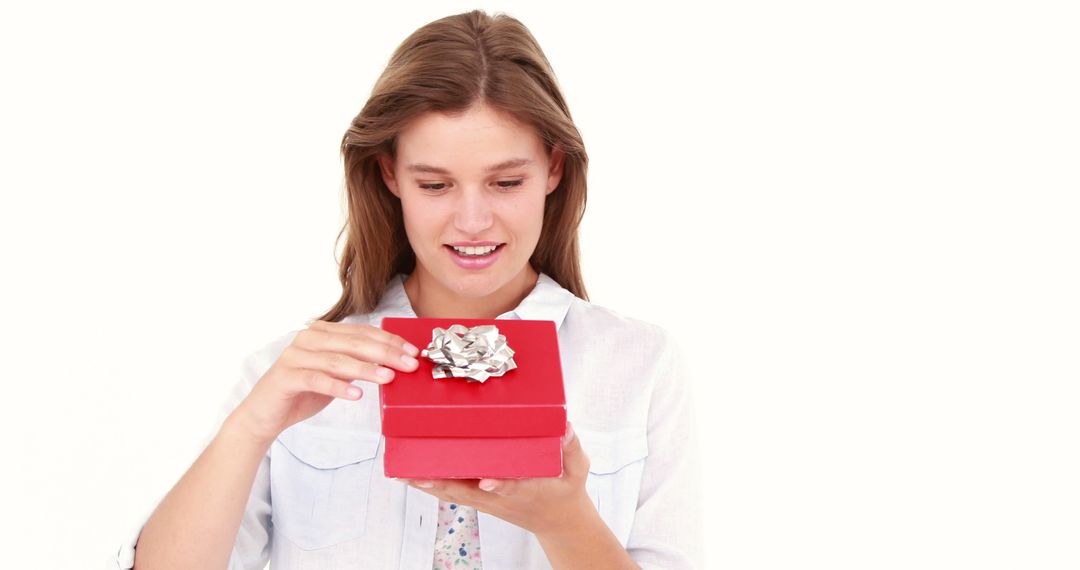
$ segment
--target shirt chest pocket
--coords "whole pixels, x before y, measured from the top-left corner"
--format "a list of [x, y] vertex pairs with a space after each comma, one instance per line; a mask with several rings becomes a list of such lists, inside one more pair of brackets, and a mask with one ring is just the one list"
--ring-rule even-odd
[[645, 462], [648, 454], [647, 437], [645, 429], [610, 432], [583, 430], [575, 426], [575, 431], [590, 461], [589, 472], [586, 483], [586, 491], [594, 503], [601, 517], [625, 548], [633, 524]]
[[310, 425], [300, 422], [283, 431], [272, 446], [270, 466], [272, 517], [274, 530], [304, 550], [323, 548], [363, 536], [365, 530], [368, 499], [380, 438], [380, 434], [327, 426]]

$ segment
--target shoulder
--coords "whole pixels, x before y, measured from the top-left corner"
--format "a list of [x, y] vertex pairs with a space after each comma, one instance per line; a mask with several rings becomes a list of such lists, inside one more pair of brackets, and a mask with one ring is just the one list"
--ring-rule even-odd
[[599, 473], [613, 473], [628, 462], [644, 457], [650, 415], [658, 389], [667, 386], [671, 362], [671, 336], [665, 327], [641, 318], [633, 317], [606, 306], [575, 298], [559, 331], [559, 342], [564, 374], [568, 416]]
[[672, 335], [665, 327], [643, 319], [629, 316], [611, 308], [575, 298], [559, 331], [560, 349], [563, 355], [564, 366], [572, 374], [581, 374], [581, 379], [572, 389], [584, 391], [593, 397], [615, 403], [627, 410], [639, 409], [643, 414], [649, 396], [659, 384], [666, 384], [675, 360], [676, 348]]
[[575, 297], [571, 303], [564, 322], [566, 335], [577, 337], [587, 336], [591, 338], [590, 344], [594, 346], [598, 343], [605, 346], [613, 345], [621, 347], [623, 351], [637, 350], [655, 353], [669, 349], [672, 344], [672, 335], [665, 327], [649, 321], [627, 315], [613, 309]]

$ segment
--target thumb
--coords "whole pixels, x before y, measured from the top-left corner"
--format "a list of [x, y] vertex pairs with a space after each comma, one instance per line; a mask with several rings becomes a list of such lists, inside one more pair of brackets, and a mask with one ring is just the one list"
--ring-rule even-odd
[[582, 447], [579, 439], [575, 433], [569, 420], [562, 441], [563, 465], [563, 477], [575, 477], [584, 475], [587, 471], [589, 467], [589, 460]]

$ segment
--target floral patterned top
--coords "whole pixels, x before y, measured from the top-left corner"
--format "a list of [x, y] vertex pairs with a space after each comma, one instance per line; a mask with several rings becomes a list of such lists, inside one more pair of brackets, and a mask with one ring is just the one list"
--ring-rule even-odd
[[478, 521], [476, 508], [447, 502], [440, 500], [433, 564], [433, 570], [482, 570]]

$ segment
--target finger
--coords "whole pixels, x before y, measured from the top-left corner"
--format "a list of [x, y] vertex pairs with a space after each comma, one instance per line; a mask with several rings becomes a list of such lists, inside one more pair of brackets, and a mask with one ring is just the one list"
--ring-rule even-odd
[[434, 488], [434, 486], [425, 486], [425, 481], [415, 480], [408, 480], [407, 482], [408, 486], [418, 489], [443, 501], [451, 502], [455, 502], [455, 499], [448, 497], [439, 489]]
[[395, 374], [392, 369], [380, 366], [374, 363], [359, 360], [340, 352], [312, 351], [293, 345], [289, 347], [289, 363], [293, 368], [317, 371], [332, 377], [348, 381], [359, 379], [381, 384], [385, 384], [393, 380]]
[[520, 480], [508, 479], [496, 479], [486, 478], [479, 481], [477, 487], [482, 491], [501, 496], [510, 496], [514, 494]]
[[442, 501], [463, 504], [458, 497], [449, 495], [441, 486], [437, 486], [433, 481], [416, 479], [407, 481], [409, 486], [420, 490], [437, 498]]
[[317, 329], [309, 329], [299, 333], [292, 343], [309, 350], [324, 352], [338, 352], [347, 354], [359, 360], [378, 364], [406, 371], [414, 370], [418, 365], [417, 360], [408, 354], [400, 344], [386, 343], [375, 339], [365, 333], [354, 333]]
[[425, 480], [415, 480], [410, 484], [427, 492], [454, 503], [481, 508], [485, 503], [486, 492], [478, 490], [475, 479], [429, 479]]
[[402, 348], [405, 352], [414, 357], [419, 354], [419, 349], [402, 337], [398, 335], [367, 323], [360, 323], [356, 324], [317, 320], [310, 323], [308, 329], [335, 332], [343, 332], [347, 334], [358, 334], [367, 336], [378, 342]]
[[562, 441], [563, 457], [563, 465], [564, 477], [577, 477], [586, 476], [590, 462], [581, 445], [580, 440], [574, 432], [571, 424], [568, 420], [567, 425], [567, 429]]
[[349, 400], [359, 400], [363, 394], [362, 389], [351, 384], [351, 382], [335, 378], [316, 370], [298, 369], [299, 374], [293, 377], [290, 384], [291, 389], [286, 388], [286, 392], [290, 395], [302, 392], [311, 392]]

